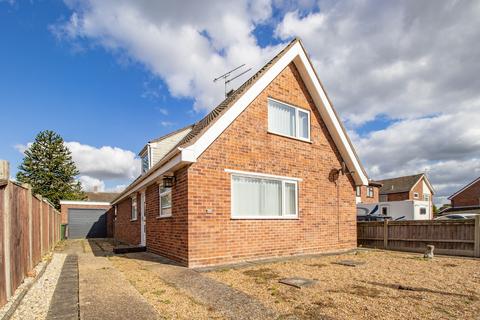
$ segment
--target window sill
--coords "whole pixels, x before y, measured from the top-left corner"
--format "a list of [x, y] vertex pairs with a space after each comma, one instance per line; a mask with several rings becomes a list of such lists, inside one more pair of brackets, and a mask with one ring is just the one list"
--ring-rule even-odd
[[172, 216], [173, 215], [169, 215], [167, 216], [157, 216], [156, 219], [160, 219], [171, 218]]
[[304, 142], [304, 143], [308, 143], [312, 144], [313, 142], [309, 139], [304, 139], [290, 136], [274, 132], [267, 130], [268, 135], [269, 134], [278, 136], [290, 139], [297, 141]]
[[231, 220], [299, 220], [299, 218], [298, 216], [286, 217], [276, 217], [260, 216], [242, 217], [233, 217], [232, 215]]
[[133, 222], [138, 221], [138, 217], [137, 219], [130, 219], [130, 222]]

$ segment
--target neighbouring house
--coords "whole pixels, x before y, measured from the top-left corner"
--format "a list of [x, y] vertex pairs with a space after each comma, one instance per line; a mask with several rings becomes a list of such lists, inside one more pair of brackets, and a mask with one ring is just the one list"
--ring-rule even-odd
[[80, 238], [104, 238], [113, 236], [113, 215], [105, 214], [111, 207], [110, 203], [119, 193], [99, 192], [96, 191], [92, 192], [86, 192], [86, 198], [82, 201], [60, 200], [61, 210], [62, 224], [66, 225], [66, 236], [71, 239]]
[[357, 203], [357, 212], [359, 215], [368, 214], [377, 214], [391, 217], [394, 219], [419, 220], [428, 220], [433, 218], [433, 201], [434, 189], [424, 172], [416, 175], [405, 176], [376, 181], [377, 185], [380, 185], [378, 192], [378, 201], [364, 201], [363, 196], [361, 202]]
[[451, 202], [451, 207], [441, 210], [438, 214], [444, 215], [454, 213], [480, 213], [480, 176], [456, 192], [448, 198]]
[[[149, 143], [142, 151], [145, 171], [122, 192], [112, 203], [115, 214], [114, 239], [130, 244], [146, 246], [147, 251], [167, 257], [189, 267], [223, 264], [264, 258], [346, 250], [356, 248], [355, 186], [368, 184], [368, 179], [343, 126], [321, 84], [300, 40], [295, 39], [259, 71], [233, 92], [204, 118], [193, 125]], [[162, 157], [154, 157], [151, 143], [158, 143], [154, 148], [162, 150]]]
[[369, 181], [368, 185], [356, 186], [356, 203], [378, 203], [379, 201], [379, 191], [381, 186], [382, 188], [382, 184], [378, 182], [374, 181], [370, 180], [372, 181]]

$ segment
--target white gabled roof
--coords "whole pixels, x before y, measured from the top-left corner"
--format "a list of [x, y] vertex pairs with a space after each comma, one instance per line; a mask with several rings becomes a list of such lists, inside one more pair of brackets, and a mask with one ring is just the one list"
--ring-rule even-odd
[[320, 114], [342, 157], [351, 173], [356, 185], [368, 185], [369, 181], [366, 173], [341, 122], [330, 101], [299, 39], [295, 39], [274, 58], [235, 92], [202, 120], [195, 124], [191, 132], [167, 155], [141, 177], [134, 181], [113, 203], [116, 203], [131, 193], [140, 190], [163, 174], [176, 168], [182, 164], [193, 163], [250, 104], [292, 61], [298, 70]]

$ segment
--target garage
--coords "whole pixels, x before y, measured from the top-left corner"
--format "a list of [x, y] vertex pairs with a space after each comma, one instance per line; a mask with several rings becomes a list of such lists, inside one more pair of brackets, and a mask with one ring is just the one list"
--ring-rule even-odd
[[107, 227], [105, 209], [68, 209], [68, 238], [72, 239], [87, 238], [103, 238], [107, 237]]

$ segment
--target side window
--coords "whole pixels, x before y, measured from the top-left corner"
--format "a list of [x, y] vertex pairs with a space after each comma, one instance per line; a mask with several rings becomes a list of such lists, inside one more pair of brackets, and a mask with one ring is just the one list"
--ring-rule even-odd
[[159, 196], [160, 200], [159, 217], [168, 217], [172, 216], [172, 193], [171, 188], [165, 188], [161, 186], [159, 188]]
[[382, 215], [386, 215], [384, 216], [388, 215], [388, 208], [386, 207], [382, 207], [381, 211]]
[[132, 221], [137, 220], [137, 199], [136, 194], [131, 198], [132, 200], [131, 209], [131, 219]]
[[426, 215], [427, 211], [425, 207], [420, 207], [420, 212], [419, 210], [420, 215]]
[[419, 194], [416, 192], [415, 191], [413, 195], [414, 199], [418, 199], [419, 198]]
[[356, 186], [356, 196], [359, 197], [361, 196], [361, 186]]

